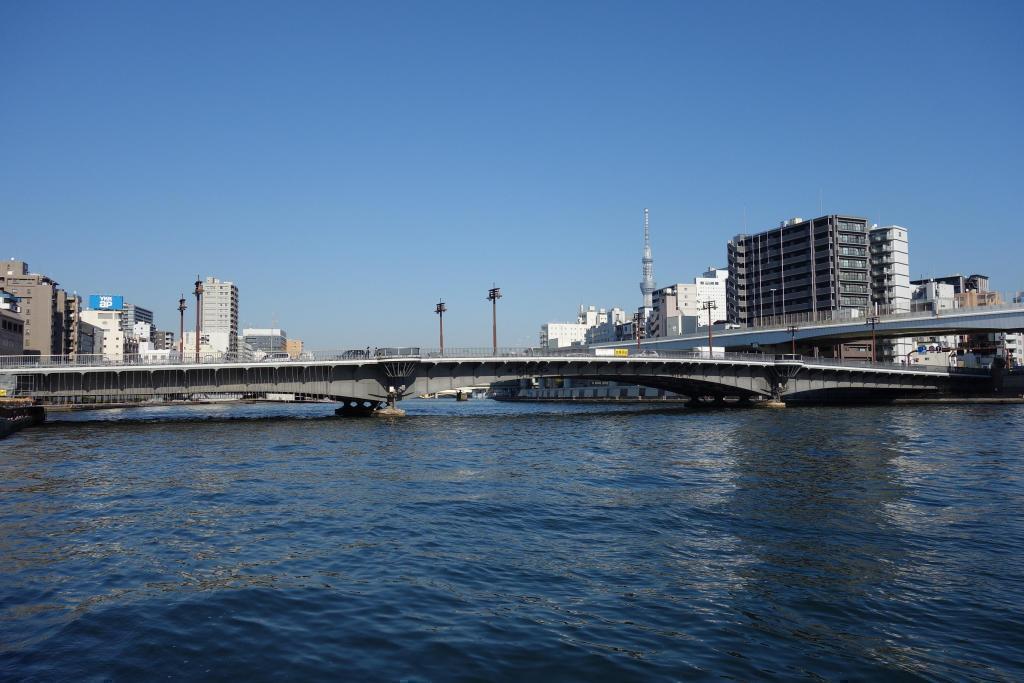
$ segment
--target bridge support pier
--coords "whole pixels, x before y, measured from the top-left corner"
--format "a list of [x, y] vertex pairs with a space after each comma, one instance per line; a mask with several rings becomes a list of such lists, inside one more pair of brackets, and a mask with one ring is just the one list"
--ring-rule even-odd
[[786, 408], [786, 404], [784, 401], [774, 398], [754, 404], [759, 407], [777, 409]]
[[398, 417], [405, 416], [406, 412], [402, 409], [396, 407], [397, 393], [393, 390], [389, 389], [385, 405], [373, 411], [372, 415], [379, 417]]

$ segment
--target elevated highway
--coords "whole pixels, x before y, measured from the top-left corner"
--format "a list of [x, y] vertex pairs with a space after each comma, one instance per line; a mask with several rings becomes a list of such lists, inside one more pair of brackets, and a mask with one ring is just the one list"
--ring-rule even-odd
[[[937, 314], [930, 312], [917, 312], [880, 316], [874, 327], [877, 338], [891, 338], [926, 335], [946, 335], [995, 332], [1024, 332], [1024, 304], [1003, 304], [992, 306], [944, 311]], [[759, 348], [783, 347], [794, 339], [798, 344], [823, 346], [870, 338], [872, 330], [866, 318], [826, 321], [803, 321], [794, 316], [792, 320], [784, 320], [774, 324], [753, 327], [730, 329], [713, 328], [713, 343], [730, 351], [741, 351]], [[641, 342], [644, 348], [654, 350], [680, 350], [706, 346], [708, 338], [706, 327], [697, 332], [677, 337], [652, 339]], [[622, 346], [618, 344], [601, 344], [596, 346]]]
[[707, 353], [681, 350], [627, 350], [628, 355], [605, 355], [603, 351], [585, 350], [540, 355], [534, 350], [503, 350], [496, 354], [477, 350], [449, 351], [445, 355], [413, 349], [390, 356], [350, 358], [338, 353], [312, 353], [308, 359], [268, 362], [242, 362], [211, 358], [198, 362], [129, 363], [117, 364], [64, 359], [33, 363], [23, 358], [0, 357], [0, 387], [9, 395], [32, 397], [42, 402], [86, 399], [104, 402], [152, 397], [188, 397], [230, 394], [292, 393], [338, 401], [341, 413], [365, 413], [407, 397], [527, 378], [562, 377], [633, 384], [668, 390], [686, 396], [805, 402], [861, 401], [943, 394], [981, 394], [993, 390], [990, 372], [910, 367], [781, 355], [721, 353], [709, 357]]

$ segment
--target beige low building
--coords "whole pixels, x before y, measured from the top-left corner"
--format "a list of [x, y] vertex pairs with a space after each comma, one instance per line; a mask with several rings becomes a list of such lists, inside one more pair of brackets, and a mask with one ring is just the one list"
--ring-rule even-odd
[[285, 350], [288, 354], [290, 358], [295, 359], [299, 358], [303, 351], [303, 342], [299, 339], [288, 339], [285, 343]]

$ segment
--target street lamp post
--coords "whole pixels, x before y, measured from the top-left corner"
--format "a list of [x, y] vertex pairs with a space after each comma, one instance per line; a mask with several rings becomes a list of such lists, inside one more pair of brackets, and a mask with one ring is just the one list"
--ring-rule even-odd
[[707, 324], [708, 328], [708, 358], [712, 357], [713, 328], [712, 321], [712, 314], [711, 312], [717, 308], [716, 302], [713, 300], [709, 300], [702, 305], [702, 309], [707, 310], [708, 320]]
[[876, 335], [875, 328], [880, 319], [878, 315], [874, 315], [867, 317], [866, 322], [871, 325], [872, 333], [871, 352], [872, 350], [872, 362], [877, 362], [876, 347]]
[[800, 328], [796, 327], [798, 326], [792, 325], [787, 328], [791, 335], [791, 353], [796, 356], [795, 335], [796, 331]]
[[436, 305], [435, 312], [439, 317], [439, 328], [440, 350], [440, 354], [444, 356], [444, 344], [443, 321], [443, 315], [447, 309], [445, 304], [443, 301], [439, 301]]
[[198, 273], [197, 278], [194, 284], [195, 286], [194, 292], [196, 299], [196, 335], [195, 344], [196, 362], [200, 362], [201, 316], [201, 298], [203, 294], [203, 285]]
[[496, 315], [496, 300], [502, 297], [499, 287], [491, 287], [488, 292], [487, 300], [491, 301], [492, 305], [492, 340], [493, 352], [496, 357], [497, 354], [497, 348]]
[[178, 308], [180, 315], [179, 338], [179, 360], [184, 361], [184, 315], [187, 307], [185, 298], [182, 292]]

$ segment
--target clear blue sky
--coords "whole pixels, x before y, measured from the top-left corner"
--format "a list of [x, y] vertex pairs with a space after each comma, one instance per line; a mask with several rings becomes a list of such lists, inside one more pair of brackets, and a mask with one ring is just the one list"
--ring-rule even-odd
[[112, 292], [156, 311], [159, 327], [176, 329], [176, 300], [199, 272], [239, 284], [243, 325], [283, 327], [315, 348], [436, 343], [435, 301], [444, 296], [448, 345], [488, 345], [491, 331], [486, 291], [493, 281], [503, 288], [498, 321], [502, 344], [534, 343], [541, 322], [571, 319], [579, 303], [635, 308], [639, 302], [642, 208], [650, 207], [656, 279], [662, 284], [689, 280], [708, 264], [725, 264], [725, 242], [738, 231], [770, 228], [786, 217], [839, 211], [910, 228], [912, 273], [987, 272], [1002, 291], [1024, 286], [1022, 136], [1024, 2], [823, 3], [447, 2], [7, 2], [0, 3], [0, 235], [4, 258], [19, 257], [79, 293]]

